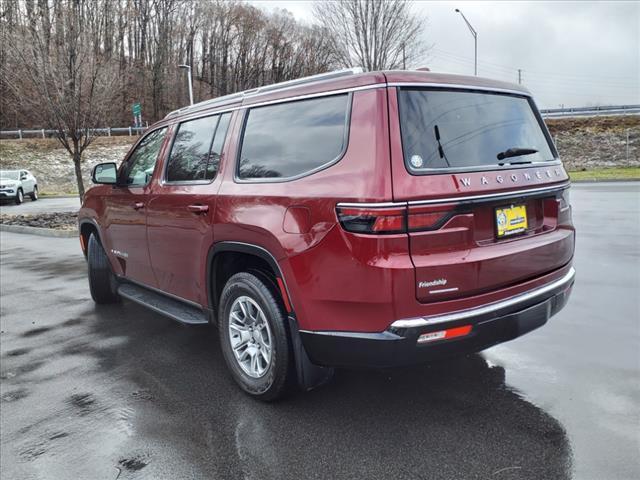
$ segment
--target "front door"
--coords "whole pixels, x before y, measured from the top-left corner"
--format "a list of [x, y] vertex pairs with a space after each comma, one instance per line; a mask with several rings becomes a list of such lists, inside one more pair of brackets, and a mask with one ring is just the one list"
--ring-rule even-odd
[[201, 305], [207, 305], [205, 276], [207, 251], [213, 242], [213, 223], [216, 196], [220, 182], [217, 172], [230, 119], [231, 112], [186, 121], [179, 124], [163, 173], [152, 185], [147, 208], [147, 231], [151, 261], [160, 290]]
[[163, 147], [167, 129], [166, 127], [148, 133], [138, 144], [120, 168], [118, 185], [114, 187], [110, 195], [105, 198], [105, 227], [104, 231], [106, 247], [110, 256], [116, 256], [119, 266], [116, 270], [126, 278], [153, 287], [157, 285], [151, 266], [147, 244], [146, 225], [146, 212], [149, 190], [149, 184], [154, 172], [157, 160]]

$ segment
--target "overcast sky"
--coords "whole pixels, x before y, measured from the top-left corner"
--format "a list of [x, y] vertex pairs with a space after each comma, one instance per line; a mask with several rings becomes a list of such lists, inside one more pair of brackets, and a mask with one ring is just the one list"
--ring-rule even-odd
[[[422, 63], [435, 71], [473, 75], [473, 38], [460, 15], [454, 12], [455, 8], [461, 9], [478, 33], [478, 75], [515, 82], [519, 79], [517, 69], [522, 69], [522, 83], [532, 91], [540, 107], [579, 106], [594, 104], [640, 104], [640, 2], [579, 2], [543, 1], [523, 2], [444, 2], [414, 1], [414, 10], [427, 18], [424, 42], [434, 46]], [[309, 23], [313, 21], [310, 1], [278, 1], [259, 0], [250, 2], [264, 9], [286, 8], [298, 19]]]

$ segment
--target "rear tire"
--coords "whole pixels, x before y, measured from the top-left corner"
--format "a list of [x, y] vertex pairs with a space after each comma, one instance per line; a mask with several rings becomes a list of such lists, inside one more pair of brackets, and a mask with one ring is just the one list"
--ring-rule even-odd
[[108, 304], [120, 302], [120, 297], [117, 292], [117, 282], [115, 276], [112, 271], [108, 258], [102, 246], [94, 234], [91, 234], [88, 243], [88, 269], [89, 285], [92, 298], [98, 304]]
[[22, 204], [24, 200], [24, 196], [22, 188], [19, 188], [17, 191], [15, 201], [16, 204], [18, 205]]
[[38, 190], [37, 186], [34, 186], [34, 190], [33, 191], [30, 195], [31, 200], [33, 201], [37, 201], [38, 199]]
[[263, 401], [273, 401], [282, 397], [288, 393], [294, 384], [295, 375], [292, 350], [287, 325], [287, 319], [282, 307], [271, 289], [260, 279], [253, 274], [242, 272], [231, 277], [223, 289], [219, 304], [219, 335], [223, 354], [228, 367], [234, 379], [245, 392]]

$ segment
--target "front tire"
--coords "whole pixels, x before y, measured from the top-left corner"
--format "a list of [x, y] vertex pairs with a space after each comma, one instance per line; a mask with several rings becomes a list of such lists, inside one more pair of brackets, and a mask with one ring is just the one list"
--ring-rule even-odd
[[33, 192], [30, 195], [31, 200], [33, 201], [37, 201], [38, 199], [38, 190], [37, 186], [34, 186]]
[[242, 272], [231, 277], [223, 289], [219, 304], [219, 333], [222, 351], [228, 367], [234, 379], [245, 392], [263, 401], [272, 401], [282, 397], [288, 392], [294, 383], [293, 357], [288, 333], [286, 316], [275, 294], [262, 280], [250, 273]]
[[22, 204], [24, 200], [24, 196], [22, 188], [19, 188], [17, 191], [15, 201], [16, 204], [18, 205]]
[[88, 273], [90, 290], [93, 300], [98, 304], [108, 304], [120, 302], [120, 297], [117, 292], [117, 282], [115, 276], [112, 271], [108, 258], [102, 246], [94, 234], [91, 233], [88, 244]]

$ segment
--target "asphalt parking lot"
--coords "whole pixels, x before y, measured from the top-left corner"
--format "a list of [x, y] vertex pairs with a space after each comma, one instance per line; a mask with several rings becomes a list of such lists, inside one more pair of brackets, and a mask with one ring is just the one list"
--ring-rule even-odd
[[247, 479], [350, 478], [426, 479], [640, 479], [640, 183], [578, 184], [571, 191], [578, 236], [575, 264], [577, 278], [570, 304], [544, 327], [510, 343], [465, 358], [416, 368], [386, 371], [338, 371], [331, 385], [266, 406], [243, 395], [226, 372], [215, 331], [184, 327], [133, 304], [96, 308], [89, 297], [85, 263], [77, 240], [1, 233], [0, 306], [0, 471], [6, 479], [241, 478]]
[[80, 201], [78, 196], [72, 197], [41, 197], [35, 202], [28, 197], [26, 197], [23, 203], [18, 205], [10, 201], [4, 201], [0, 205], [0, 213], [14, 215], [32, 214], [62, 212], [76, 212], [80, 207]]

